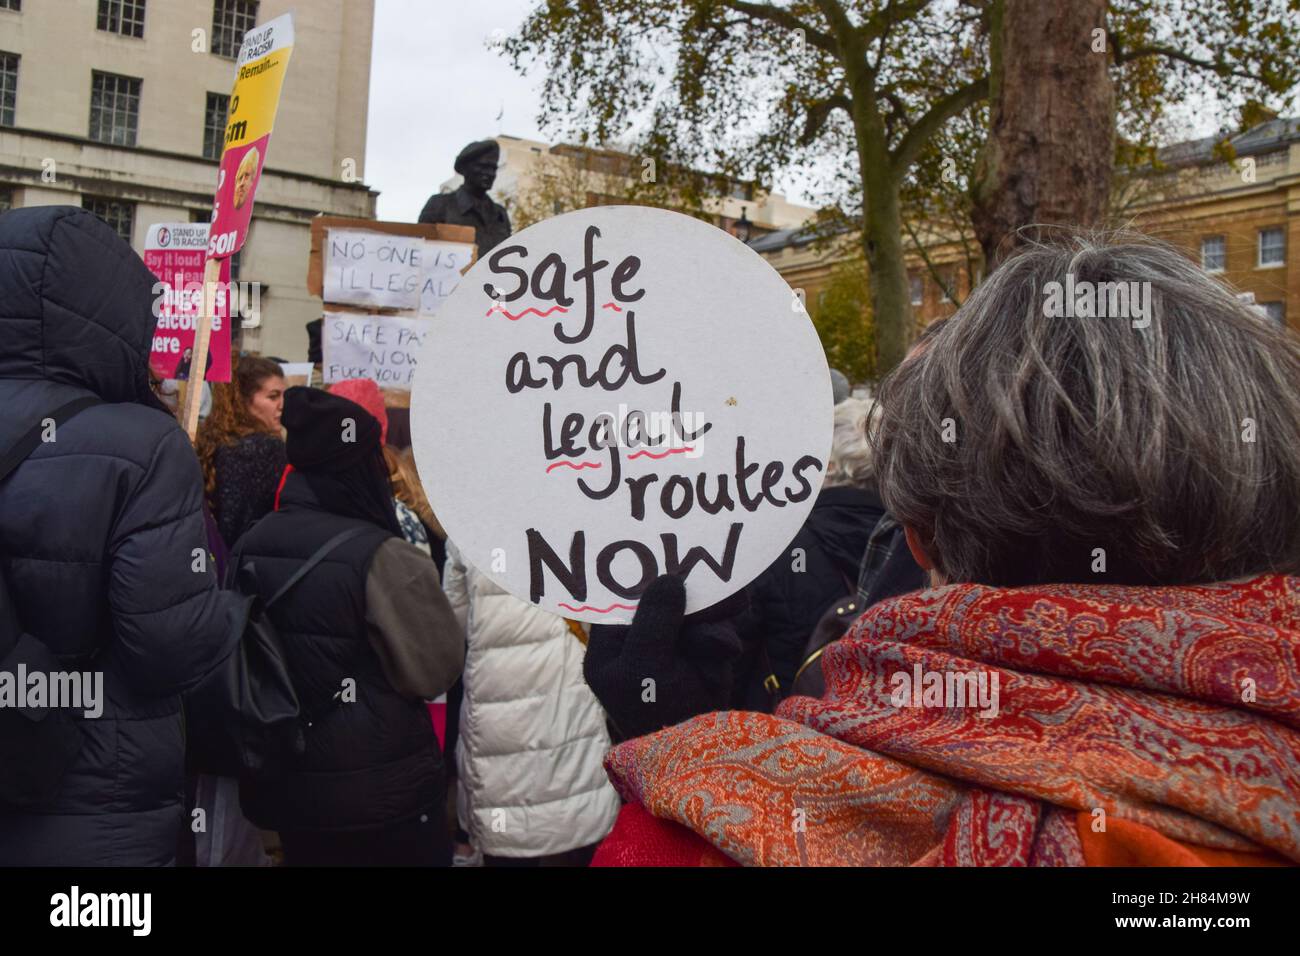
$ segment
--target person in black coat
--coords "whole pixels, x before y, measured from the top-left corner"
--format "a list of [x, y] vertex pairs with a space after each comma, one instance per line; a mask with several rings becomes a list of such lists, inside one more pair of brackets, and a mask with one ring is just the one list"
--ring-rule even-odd
[[866, 430], [871, 403], [849, 397], [835, 407], [833, 441], [826, 477], [809, 517], [792, 542], [768, 568], [747, 586], [748, 606], [736, 625], [745, 652], [737, 668], [735, 707], [769, 711], [775, 702], [775, 693], [788, 694], [814, 626], [832, 603], [855, 592], [860, 562], [869, 536], [885, 510], [875, 490]]
[[464, 662], [465, 636], [441, 588], [437, 569], [427, 555], [401, 537], [381, 443], [381, 424], [358, 403], [317, 389], [294, 387], [286, 391], [283, 418], [290, 471], [278, 508], [246, 532], [230, 561], [254, 567], [261, 597], [269, 598], [324, 544], [346, 530], [356, 535], [332, 551], [270, 610], [307, 722], [305, 756], [284, 773], [244, 782], [240, 793], [244, 813], [253, 823], [279, 832], [288, 865], [449, 865], [450, 844], [445, 815], [445, 775], [434, 729], [423, 699], [443, 694], [458, 677]]
[[183, 431], [150, 391], [148, 359], [154, 326], [151, 304], [154, 275], [105, 222], [78, 207], [48, 206], [13, 210], [0, 217], [0, 443], [6, 449], [29, 427], [74, 398], [93, 396], [101, 400], [58, 427], [0, 486], [0, 562], [23, 629], [45, 644], [67, 669], [103, 673], [103, 714], [93, 719], [73, 710], [84, 740], [53, 801], [36, 809], [0, 806], [0, 865], [149, 866], [172, 864], [183, 817], [184, 737], [180, 695], [229, 654], [238, 636], [233, 602], [221, 591], [206, 557], [202, 480], [197, 460]]

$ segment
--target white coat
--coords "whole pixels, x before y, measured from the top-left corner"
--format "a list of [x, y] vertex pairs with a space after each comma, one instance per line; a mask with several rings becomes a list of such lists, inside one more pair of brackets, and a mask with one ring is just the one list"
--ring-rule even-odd
[[443, 588], [469, 639], [463, 677], [464, 691], [457, 748], [458, 784], [458, 815], [473, 844], [485, 854], [509, 857], [533, 857], [560, 853], [599, 842], [611, 830], [621, 803], [601, 764], [610, 746], [603, 710], [583, 678], [584, 647], [564, 619], [514, 597], [467, 563], [449, 540]]

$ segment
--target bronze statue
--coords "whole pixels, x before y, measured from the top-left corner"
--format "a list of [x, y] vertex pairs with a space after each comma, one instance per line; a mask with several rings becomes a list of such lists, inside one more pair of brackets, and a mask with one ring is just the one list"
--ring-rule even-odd
[[455, 159], [454, 169], [463, 176], [463, 184], [453, 192], [435, 194], [428, 199], [419, 217], [419, 223], [442, 223], [475, 227], [476, 232], [477, 253], [480, 258], [512, 233], [511, 225], [506, 210], [487, 195], [494, 182], [500, 155], [500, 146], [495, 140], [484, 140], [467, 145]]

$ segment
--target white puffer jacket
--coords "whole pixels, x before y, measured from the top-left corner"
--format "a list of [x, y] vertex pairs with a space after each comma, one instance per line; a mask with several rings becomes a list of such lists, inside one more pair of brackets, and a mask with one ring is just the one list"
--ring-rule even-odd
[[509, 594], [470, 565], [449, 540], [444, 581], [445, 592], [468, 637], [458, 745], [458, 816], [475, 846], [487, 854], [508, 857], [533, 857], [563, 852], [599, 842], [611, 830], [621, 804], [601, 765], [610, 745], [602, 709], [582, 676], [585, 648], [563, 619]]

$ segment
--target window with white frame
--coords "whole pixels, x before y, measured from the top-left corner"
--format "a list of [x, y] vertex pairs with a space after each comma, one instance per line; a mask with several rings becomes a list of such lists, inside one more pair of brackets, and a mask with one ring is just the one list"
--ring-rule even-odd
[[97, 29], [130, 37], [143, 38], [145, 7], [145, 0], [98, 0]]
[[1201, 241], [1201, 262], [1202, 268], [1209, 272], [1223, 272], [1226, 268], [1226, 238], [1222, 235], [1205, 237]]
[[1258, 266], [1262, 268], [1285, 265], [1285, 238], [1284, 231], [1280, 226], [1259, 230], [1258, 237]]
[[912, 306], [921, 306], [924, 302], [924, 283], [922, 278], [919, 274], [911, 273], [909, 277], [910, 301]]
[[0, 51], [0, 126], [15, 126], [16, 96], [20, 55]]
[[93, 70], [89, 138], [95, 141], [130, 146], [136, 146], [141, 79]]
[[219, 160], [222, 152], [230, 97], [225, 94], [208, 92], [206, 96], [203, 146], [203, 156], [207, 159]]
[[237, 57], [245, 33], [256, 25], [259, 4], [253, 0], [215, 0], [213, 10], [212, 39], [212, 52], [217, 55], [233, 59]]
[[109, 225], [129, 244], [132, 240], [135, 207], [134, 203], [105, 198], [88, 196], [83, 198], [82, 207], [102, 219]]
[[942, 301], [945, 303], [956, 304], [956, 298], [958, 277], [956, 271], [952, 268], [944, 270], [941, 274], [943, 289]]

